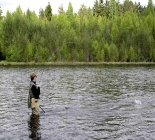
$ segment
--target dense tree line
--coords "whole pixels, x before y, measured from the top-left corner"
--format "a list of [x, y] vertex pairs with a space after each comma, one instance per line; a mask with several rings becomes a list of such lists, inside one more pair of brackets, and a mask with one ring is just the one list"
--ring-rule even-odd
[[67, 11], [64, 11], [62, 4], [58, 10], [59, 14], [52, 14], [52, 7], [49, 2], [45, 9], [40, 8], [38, 15], [28, 9], [25, 13], [19, 6], [13, 13], [7, 12], [5, 17], [2, 17], [2, 12], [0, 9], [0, 60], [29, 62], [31, 61], [42, 62], [47, 61], [51, 62], [56, 61], [74, 61], [97, 62], [101, 61], [110, 62], [122, 62], [155, 61], [155, 9], [152, 0], [148, 0], [148, 5], [145, 7], [138, 3], [134, 3], [129, 0], [125, 0], [122, 4], [115, 0], [96, 0], [94, 3], [94, 7], [89, 8], [82, 4], [77, 14], [73, 12], [73, 8], [71, 3], [69, 3]]

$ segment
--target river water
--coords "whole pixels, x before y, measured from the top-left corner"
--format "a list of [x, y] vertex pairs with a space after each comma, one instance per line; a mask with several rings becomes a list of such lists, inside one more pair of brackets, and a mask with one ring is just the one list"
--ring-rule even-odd
[[[28, 66], [0, 66], [0, 140], [48, 140], [155, 140], [155, 85], [155, 66], [120, 66], [114, 65], [112, 66], [36, 66], [32, 67]], [[35, 117], [31, 116], [31, 110], [27, 108], [27, 98], [29, 82], [30, 81], [29, 74], [34, 71], [37, 73], [37, 82], [41, 87], [40, 104], [45, 113], [40, 109], [41, 113], [40, 117]]]

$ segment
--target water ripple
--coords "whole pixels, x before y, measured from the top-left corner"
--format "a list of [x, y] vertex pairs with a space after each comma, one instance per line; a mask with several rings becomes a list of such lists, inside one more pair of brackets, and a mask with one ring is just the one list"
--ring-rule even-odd
[[[155, 70], [153, 66], [148, 67], [148, 66], [94, 66], [74, 66], [60, 67], [61, 66], [54, 67], [27, 67], [0, 67], [0, 97], [0, 139], [5, 140], [26, 140], [30, 139], [51, 140], [66, 140], [70, 139], [77, 140], [96, 140], [100, 139], [115, 140], [153, 140], [155, 137], [155, 121], [154, 116], [155, 112], [154, 108], [155, 106], [154, 101], [155, 97], [154, 92], [155, 75], [154, 77]], [[29, 74], [33, 71], [37, 72], [38, 81], [41, 86], [41, 96], [40, 103], [45, 111], [45, 113], [41, 112], [40, 117], [36, 118], [30, 115], [32, 111], [27, 109], [27, 99], [29, 80]]]

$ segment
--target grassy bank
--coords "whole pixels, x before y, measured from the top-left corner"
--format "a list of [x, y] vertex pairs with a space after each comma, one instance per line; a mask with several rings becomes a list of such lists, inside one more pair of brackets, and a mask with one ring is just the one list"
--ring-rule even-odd
[[59, 66], [68, 65], [155, 65], [155, 62], [36, 62], [38, 63], [34, 62], [12, 62], [0, 61], [0, 65], [9, 66], [9, 65], [12, 66], [10, 65], [15, 66], [23, 66], [30, 65], [28, 66], [39, 65], [37, 66], [42, 65], [57, 66], [61, 65]]

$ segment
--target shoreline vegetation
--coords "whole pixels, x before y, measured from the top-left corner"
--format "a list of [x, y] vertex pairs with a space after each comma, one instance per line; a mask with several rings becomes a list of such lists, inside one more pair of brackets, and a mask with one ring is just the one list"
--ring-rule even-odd
[[155, 62], [12, 62], [0, 61], [0, 66], [44, 66], [42, 65], [51, 66], [82, 66], [87, 65], [85, 66], [93, 65], [91, 66], [95, 65], [93, 66], [98, 65], [155, 65]]
[[[140, 3], [134, 3], [130, 0], [126, 0], [122, 3], [115, 0], [94, 0], [94, 7], [88, 7], [82, 4], [79, 10], [76, 14], [70, 1], [68, 4], [66, 12], [61, 5], [58, 10], [58, 14], [52, 14], [52, 5], [48, 2], [47, 6], [39, 10], [39, 15], [29, 9], [25, 13], [19, 5], [14, 12], [7, 11], [5, 18], [1, 15], [2, 11], [0, 7], [0, 61], [13, 62], [19, 62], [17, 65], [24, 65], [20, 62], [31, 62], [23, 64], [30, 65], [88, 65], [111, 64], [153, 64], [151, 63], [142, 63], [145, 62], [155, 62], [155, 7], [152, 0], [148, 0], [148, 4], [146, 7], [141, 5]], [[15, 65], [15, 63], [8, 63], [5, 65]], [[46, 62], [44, 63], [30, 63], [32, 62]]]

